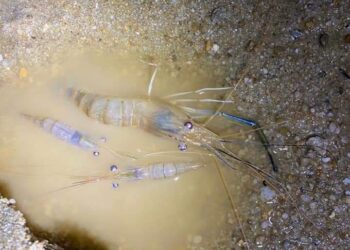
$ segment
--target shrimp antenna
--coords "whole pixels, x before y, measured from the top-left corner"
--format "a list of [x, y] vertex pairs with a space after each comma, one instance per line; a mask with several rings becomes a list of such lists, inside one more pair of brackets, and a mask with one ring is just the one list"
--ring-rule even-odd
[[229, 199], [232, 210], [236, 218], [239, 225], [240, 230], [242, 234], [243, 238], [247, 245], [246, 246], [247, 249], [249, 249], [249, 243], [248, 243], [246, 235], [244, 231], [242, 223], [239, 216], [238, 212], [231, 194], [228, 188], [227, 182], [226, 181], [223, 175], [222, 171], [219, 166], [216, 157], [215, 159], [215, 166], [218, 172], [219, 176], [224, 188], [227, 195]]
[[[243, 72], [242, 76], [237, 83], [228, 94], [226, 98], [225, 97], [225, 101], [228, 101], [231, 97], [233, 93], [241, 83], [242, 82], [244, 77], [247, 73], [248, 72], [248, 68]], [[211, 116], [204, 122], [203, 127], [207, 127], [207, 125], [211, 122], [213, 118], [219, 114], [219, 113], [223, 108], [225, 104], [225, 102], [223, 102], [212, 116]]]
[[126, 153], [113, 150], [113, 149], [106, 145], [103, 145], [99, 144], [100, 147], [107, 150], [109, 152], [113, 155], [119, 158], [121, 157], [122, 158], [128, 158], [134, 160], [135, 160], [138, 158], [130, 154]]
[[150, 80], [148, 86], [148, 91], [147, 93], [149, 98], [151, 95], [151, 94], [153, 87], [154, 81], [158, 70], [158, 66], [157, 64], [148, 62], [141, 59], [139, 59], [139, 61], [146, 64], [154, 67], [155, 68], [153, 72]]
[[[204, 88], [192, 91], [182, 92], [168, 95], [164, 97], [164, 98], [168, 99], [176, 97], [188, 95], [193, 94], [198, 94], [200, 95], [206, 92], [211, 91], [224, 91], [236, 88], [234, 87], [216, 87], [214, 88]], [[178, 100], [173, 100], [176, 101]]]
[[[283, 184], [273, 176], [251, 163], [251, 162], [243, 160], [232, 154], [220, 149], [214, 149], [221, 153], [242, 164], [251, 168], [259, 177], [264, 179], [273, 189], [281, 195], [287, 196], [287, 198], [293, 203], [291, 203], [296, 210], [299, 216], [303, 219], [307, 220], [312, 226], [318, 230], [319, 230], [327, 235], [327, 233], [323, 228], [319, 228], [314, 222], [299, 209], [296, 204], [296, 200], [294, 198]], [[222, 158], [226, 158], [223, 155]], [[233, 166], [230, 167], [233, 168]], [[328, 235], [327, 238], [329, 238]]]

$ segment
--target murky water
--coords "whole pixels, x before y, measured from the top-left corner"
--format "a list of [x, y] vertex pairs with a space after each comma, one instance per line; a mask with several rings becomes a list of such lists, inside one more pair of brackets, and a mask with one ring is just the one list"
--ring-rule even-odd
[[[135, 161], [118, 158], [104, 148], [97, 158], [90, 152], [59, 140], [29, 120], [25, 119], [21, 114], [52, 118], [65, 123], [95, 138], [105, 137], [107, 141], [103, 144], [111, 149], [139, 155], [155, 152], [177, 150], [177, 143], [169, 139], [161, 138], [135, 128], [118, 128], [99, 123], [89, 118], [75, 107], [64, 95], [64, 88], [73, 87], [95, 93], [126, 97], [145, 96], [153, 67], [138, 61], [136, 57], [107, 57], [90, 55], [59, 63], [46, 70], [41, 69], [29, 79], [16, 83], [10, 83], [0, 89], [0, 94], [1, 182], [5, 183], [21, 209], [32, 223], [47, 231], [52, 231], [69, 225], [83, 232], [112, 249], [182, 249], [192, 244], [209, 245], [224, 234], [230, 240], [230, 227], [227, 223], [227, 214], [231, 212], [230, 204], [213, 159], [207, 156], [198, 156], [191, 154], [161, 154]], [[189, 161], [207, 164], [203, 168], [184, 174], [177, 180], [172, 179], [134, 182], [120, 181], [117, 189], [112, 188], [112, 183], [118, 180], [109, 180], [63, 189], [75, 182], [83, 180], [90, 176], [100, 176], [108, 174], [111, 165], [116, 164], [122, 168], [161, 162], [187, 162]], [[156, 78], [153, 95], [159, 96], [216, 85], [221, 80], [210, 76], [210, 71], [206, 74], [190, 66], [179, 71], [161, 66]], [[230, 185], [239, 185], [237, 174], [225, 170]]]

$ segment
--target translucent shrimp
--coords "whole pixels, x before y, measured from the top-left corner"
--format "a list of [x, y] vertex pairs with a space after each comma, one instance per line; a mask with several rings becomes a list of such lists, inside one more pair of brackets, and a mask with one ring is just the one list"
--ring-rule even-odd
[[[82, 111], [89, 117], [105, 124], [109, 124], [118, 127], [136, 127], [157, 135], [173, 139], [177, 141], [179, 150], [185, 151], [188, 145], [198, 146], [207, 150], [210, 154], [214, 155], [223, 163], [231, 168], [235, 168], [233, 162], [239, 162], [249, 166], [253, 165], [251, 163], [240, 159], [231, 152], [220, 136], [203, 126], [195, 122], [188, 113], [182, 108], [169, 102], [155, 98], [142, 98], [132, 99], [98, 95], [89, 93], [80, 90], [70, 89], [66, 93]], [[207, 116], [211, 115], [216, 112], [209, 112], [197, 111], [197, 113]], [[241, 119], [243, 123], [254, 123], [245, 119]], [[265, 136], [262, 144], [267, 145]], [[272, 155], [269, 159], [273, 162]], [[234, 116], [237, 121], [239, 117]], [[192, 113], [196, 111], [192, 109]]]
[[[110, 153], [116, 156], [120, 157], [124, 157], [133, 158], [132, 156], [109, 149], [106, 145], [100, 145], [88, 135], [82, 133], [66, 124], [48, 117], [39, 117], [33, 116], [26, 114], [22, 114], [25, 118], [30, 120], [46, 131], [53, 135], [55, 137], [70, 144], [78, 147], [86, 151], [92, 152], [95, 157], [100, 155], [101, 148], [106, 149]], [[105, 142], [106, 139], [103, 136], [100, 140]]]
[[[196, 170], [206, 165], [192, 162], [163, 162], [161, 163], [157, 163], [140, 166], [129, 166], [124, 170], [120, 171], [116, 165], [111, 165], [110, 169], [110, 173], [106, 175], [89, 177], [85, 178], [84, 180], [75, 182], [71, 185], [54, 191], [58, 191], [74, 187], [101, 181], [102, 180], [125, 181], [157, 180], [171, 179], [178, 180], [180, 176], [188, 172]], [[115, 188], [119, 186], [119, 183], [113, 182], [111, 187]]]

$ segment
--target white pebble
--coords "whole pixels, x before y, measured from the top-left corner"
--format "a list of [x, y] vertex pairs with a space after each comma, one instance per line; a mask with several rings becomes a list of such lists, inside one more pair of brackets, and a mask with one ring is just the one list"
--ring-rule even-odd
[[12, 205], [16, 204], [16, 203], [15, 199], [11, 198], [10, 200], [9, 198], [8, 204]]
[[261, 189], [260, 196], [263, 201], [269, 201], [273, 199], [276, 195], [276, 192], [270, 188], [268, 187], [262, 187]]
[[265, 221], [261, 223], [261, 228], [264, 229], [268, 228], [270, 225], [271, 224], [267, 221]]
[[334, 134], [339, 134], [340, 130], [340, 129], [336, 124], [332, 122], [333, 123], [330, 123], [329, 127], [329, 131]]
[[331, 158], [329, 157], [323, 157], [322, 160], [323, 163], [327, 163], [331, 161]]
[[193, 242], [193, 243], [198, 244], [202, 241], [202, 237], [200, 235], [196, 235], [195, 237], [194, 235]]
[[215, 44], [214, 44], [212, 48], [212, 50], [214, 53], [218, 52], [219, 48], [220, 48], [219, 45]]
[[283, 213], [282, 216], [283, 219], [288, 219], [289, 215], [287, 213]]
[[350, 177], [348, 177], [343, 180], [344, 185], [349, 185], [350, 183]]

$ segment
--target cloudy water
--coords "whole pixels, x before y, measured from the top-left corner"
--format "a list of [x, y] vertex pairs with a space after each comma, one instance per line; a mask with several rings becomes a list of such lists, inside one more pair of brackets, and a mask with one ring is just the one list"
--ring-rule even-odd
[[[32, 225], [44, 231], [81, 234], [111, 249], [181, 249], [198, 246], [213, 247], [218, 242], [229, 245], [232, 225], [237, 223], [233, 216], [232, 209], [217, 168], [215, 159], [203, 150], [190, 146], [187, 152], [178, 152], [178, 143], [168, 138], [159, 137], [136, 128], [120, 128], [100, 123], [88, 117], [69, 100], [65, 94], [66, 89], [71, 87], [93, 93], [122, 97], [141, 97], [147, 94], [148, 86], [154, 67], [138, 60], [138, 57], [104, 56], [91, 55], [72, 59], [58, 63], [47, 69], [36, 69], [30, 78], [3, 86], [0, 90], [0, 130], [1, 156], [0, 160], [1, 182], [16, 200], [18, 205]], [[152, 95], [160, 97], [178, 92], [217, 86], [222, 79], [214, 78], [206, 68], [190, 64], [180, 70], [160, 65], [155, 80]], [[136, 181], [128, 181], [109, 178], [105, 180], [72, 186], [73, 183], [107, 175], [111, 175], [110, 166], [115, 164], [122, 171], [134, 166], [145, 166], [165, 162], [176, 163], [193, 163], [201, 165], [199, 169], [185, 173], [175, 179]], [[58, 139], [23, 114], [38, 118], [51, 118], [68, 125], [89, 136], [100, 146], [100, 155], [95, 157], [92, 151], [86, 150]], [[226, 169], [220, 166], [229, 185], [241, 190], [238, 172]], [[136, 161], [120, 154], [128, 154], [139, 157]], [[234, 203], [239, 205], [238, 196], [233, 196]], [[150, 156], [139, 158], [149, 153], [157, 153]]]

